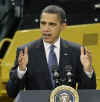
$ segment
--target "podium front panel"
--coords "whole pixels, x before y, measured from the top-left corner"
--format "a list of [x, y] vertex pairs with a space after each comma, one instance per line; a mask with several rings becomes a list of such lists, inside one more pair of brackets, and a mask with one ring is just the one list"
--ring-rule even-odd
[[[50, 102], [50, 96], [51, 90], [34, 90], [30, 91], [29, 90], [25, 91], [21, 91], [18, 95], [14, 101], [15, 102]], [[78, 90], [79, 96], [79, 102], [100, 102], [100, 90]]]

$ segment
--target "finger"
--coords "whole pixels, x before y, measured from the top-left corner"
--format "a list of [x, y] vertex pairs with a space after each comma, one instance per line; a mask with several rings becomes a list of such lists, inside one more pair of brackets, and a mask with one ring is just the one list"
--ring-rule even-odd
[[21, 62], [23, 55], [23, 53], [22, 49], [19, 53], [18, 62]]
[[19, 64], [21, 64], [23, 59], [23, 56], [19, 56], [18, 60]]
[[89, 50], [87, 53], [88, 58], [89, 57], [91, 57], [91, 52]]
[[84, 55], [84, 47], [81, 47], [81, 55]]
[[19, 65], [23, 65], [24, 61], [22, 58], [19, 62]]
[[28, 48], [26, 46], [24, 50], [24, 55], [28, 55]]
[[91, 55], [91, 53], [86, 47], [86, 54], [87, 56]]
[[26, 64], [25, 57], [26, 56], [21, 56], [19, 59], [19, 65], [25, 65]]
[[22, 65], [22, 60], [19, 60], [18, 64], [19, 62], [19, 65]]
[[23, 56], [23, 52], [22, 49], [19, 53], [19, 56]]

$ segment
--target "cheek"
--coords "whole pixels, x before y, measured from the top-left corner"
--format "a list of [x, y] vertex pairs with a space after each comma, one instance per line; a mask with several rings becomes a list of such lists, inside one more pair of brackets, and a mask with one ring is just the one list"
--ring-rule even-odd
[[56, 29], [54, 32], [55, 37], [56, 36], [60, 35], [60, 31], [62, 31], [60, 29]]
[[44, 28], [41, 24], [40, 26], [40, 30], [43, 31]]
[[43, 28], [41, 26], [40, 28], [40, 32], [43, 32]]

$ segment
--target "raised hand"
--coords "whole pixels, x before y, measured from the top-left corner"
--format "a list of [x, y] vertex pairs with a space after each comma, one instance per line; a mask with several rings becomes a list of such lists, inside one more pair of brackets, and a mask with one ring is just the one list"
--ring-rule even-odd
[[[81, 63], [83, 66], [85, 72], [91, 72], [92, 70], [92, 66], [91, 68], [92, 64], [92, 59], [90, 51], [86, 48], [82, 47], [81, 48], [81, 53], [80, 57]], [[85, 53], [84, 54], [84, 52], [85, 52]]]
[[26, 70], [26, 67], [28, 63], [28, 48], [26, 46], [24, 49], [24, 54], [22, 50], [20, 51], [18, 59], [19, 66], [19, 70], [24, 71]]

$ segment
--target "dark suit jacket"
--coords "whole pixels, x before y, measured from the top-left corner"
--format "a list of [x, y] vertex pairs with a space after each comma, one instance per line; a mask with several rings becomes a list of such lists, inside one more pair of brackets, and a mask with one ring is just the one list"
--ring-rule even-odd
[[[48, 67], [47, 61], [46, 59], [44, 47], [42, 39], [35, 41], [23, 46], [19, 48], [18, 47], [17, 54], [15, 64], [15, 65], [12, 69], [10, 73], [10, 79], [7, 84], [7, 91], [9, 96], [14, 97], [15, 97], [20, 90], [26, 88], [28, 90], [44, 90], [53, 89], [50, 78]], [[80, 46], [76, 44], [69, 42], [66, 41], [61, 39], [60, 59], [59, 66], [59, 70], [63, 77], [63, 69], [65, 66], [66, 65], [71, 65], [72, 67], [72, 72], [74, 76], [73, 78], [74, 80], [71, 86], [75, 88], [76, 84], [77, 81], [78, 85], [78, 88], [81, 89], [95, 89], [96, 87], [96, 80], [95, 73], [93, 73], [93, 75], [91, 79], [84, 73], [82, 66], [80, 62]], [[20, 80], [17, 76], [17, 69], [18, 65], [17, 58], [18, 60], [19, 51], [20, 49], [24, 49], [25, 46], [29, 47], [28, 48], [29, 60], [27, 67], [27, 71], [23, 78], [21, 79]]]

